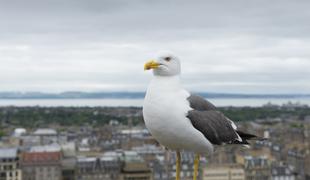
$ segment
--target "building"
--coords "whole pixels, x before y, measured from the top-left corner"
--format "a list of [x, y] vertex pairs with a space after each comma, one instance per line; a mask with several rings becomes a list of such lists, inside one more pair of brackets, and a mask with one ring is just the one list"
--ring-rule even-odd
[[152, 161], [151, 165], [152, 167], [153, 172], [154, 180], [166, 180], [170, 179], [168, 177], [169, 173], [168, 168], [168, 163], [166, 163], [165, 158], [164, 156], [157, 156], [157, 160]]
[[273, 165], [271, 171], [272, 180], [295, 180], [296, 178], [296, 176], [293, 170], [293, 168], [288, 166], [289, 165], [285, 165], [281, 164], [283, 165]]
[[296, 148], [292, 148], [294, 149], [289, 149], [287, 153], [287, 158], [286, 160], [287, 164], [291, 165], [295, 168], [297, 175], [298, 173], [299, 179], [303, 179], [305, 175], [308, 172], [305, 172], [305, 166], [306, 162], [305, 161], [307, 160], [305, 155], [304, 152], [301, 151]]
[[2, 148], [4, 149], [0, 149], [0, 180], [22, 180], [22, 174], [21, 170], [19, 166], [19, 162], [18, 151], [16, 148]]
[[39, 146], [40, 144], [40, 137], [38, 136], [28, 135], [23, 136], [19, 137], [20, 141], [20, 145], [27, 148], [34, 146]]
[[53, 129], [50, 129], [46, 128], [48, 129], [41, 128], [43, 129], [38, 129], [32, 133], [35, 135], [42, 136], [53, 136], [57, 135], [57, 131]]
[[244, 159], [244, 164], [246, 179], [249, 180], [269, 180], [271, 179], [270, 164], [270, 163], [267, 158], [268, 157], [262, 156], [255, 157], [251, 156], [245, 156]]
[[40, 141], [40, 145], [46, 145], [54, 143], [58, 143], [58, 135], [56, 130], [52, 129], [37, 129], [34, 133], [33, 131], [33, 136], [35, 136], [39, 137]]
[[165, 150], [162, 147], [151, 144], [145, 144], [142, 146], [133, 147], [132, 150], [138, 153], [144, 160], [148, 162], [151, 161], [156, 160], [156, 156], [163, 156], [165, 154]]
[[23, 180], [61, 180], [61, 152], [57, 151], [59, 152], [26, 152], [22, 153], [22, 157], [21, 164], [23, 175]]
[[101, 157], [100, 158], [100, 163], [104, 173], [107, 175], [105, 176], [111, 179], [112, 180], [117, 179], [121, 176], [120, 175], [121, 168], [123, 164], [120, 160], [120, 156], [119, 153], [115, 152], [107, 152]]
[[55, 144], [46, 145], [42, 146], [34, 146], [30, 147], [29, 153], [30, 152], [60, 152], [61, 150], [61, 146], [55, 143]]
[[75, 149], [76, 147], [74, 143], [65, 143], [67, 144], [62, 144], [61, 147], [63, 157], [62, 160], [62, 180], [75, 180], [76, 176], [76, 153]]
[[122, 180], [153, 180], [152, 172], [151, 170], [141, 156], [139, 156], [137, 152], [133, 151], [124, 151], [123, 154], [122, 159], [124, 164], [123, 165], [121, 171], [121, 175], [119, 179]]
[[235, 152], [237, 147], [235, 146], [227, 146], [223, 147], [218, 147], [217, 149], [209, 159], [208, 157], [208, 162], [214, 164], [231, 164], [235, 163], [236, 155], [234, 152]]
[[76, 158], [70, 157], [65, 157], [67, 158], [63, 158], [61, 164], [61, 168], [62, 166], [61, 172], [62, 180], [75, 180], [76, 174], [76, 169], [75, 171], [76, 163]]
[[245, 172], [242, 166], [240, 165], [234, 164], [227, 164], [225, 165], [220, 165], [212, 166], [208, 166], [203, 169], [203, 180], [245, 180]]
[[19, 137], [26, 134], [27, 133], [26, 129], [22, 128], [16, 128], [13, 133], [12, 136], [17, 137]]
[[76, 179], [79, 180], [90, 180], [88, 179], [97, 180], [117, 180], [119, 177], [121, 166], [121, 164], [118, 153], [114, 153], [110, 152], [112, 153], [106, 153], [99, 157], [78, 157], [77, 160], [77, 170]]

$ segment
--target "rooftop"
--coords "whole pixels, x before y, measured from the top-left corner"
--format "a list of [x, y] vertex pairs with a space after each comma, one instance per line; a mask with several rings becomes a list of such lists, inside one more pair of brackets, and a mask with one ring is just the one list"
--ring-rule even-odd
[[148, 134], [149, 133], [148, 130], [144, 129], [124, 129], [126, 130], [121, 130], [121, 134]]
[[76, 163], [76, 159], [74, 158], [66, 158], [61, 160], [63, 161], [61, 162], [63, 170], [64, 169], [75, 169]]
[[38, 129], [32, 134], [37, 135], [57, 135], [57, 131], [53, 129], [49, 129], [48, 128], [44, 129]]
[[56, 144], [50, 144], [52, 145], [39, 146], [35, 146], [31, 147], [30, 152], [57, 152], [61, 151], [61, 149], [60, 145]]
[[60, 160], [61, 158], [61, 153], [59, 152], [24, 152], [22, 158], [23, 162], [28, 163], [41, 163], [52, 162], [56, 162]]
[[123, 172], [128, 173], [141, 172], [139, 173], [143, 172], [147, 173], [151, 172], [151, 170], [148, 166], [147, 168], [147, 164], [143, 162], [132, 162], [128, 163], [125, 163], [125, 164], [122, 170]]
[[80, 162], [96, 162], [97, 158], [95, 157], [77, 157], [77, 161]]
[[0, 151], [0, 158], [16, 158], [17, 156], [17, 148], [1, 148]]
[[144, 162], [144, 160], [142, 158], [137, 152], [133, 151], [124, 151], [123, 153], [123, 157], [122, 157], [125, 162]]

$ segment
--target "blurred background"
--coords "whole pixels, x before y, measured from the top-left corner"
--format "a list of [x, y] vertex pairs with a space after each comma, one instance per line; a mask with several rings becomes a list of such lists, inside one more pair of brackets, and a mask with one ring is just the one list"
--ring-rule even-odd
[[[121, 0], [112, 1], [102, 0], [46, 0], [10, 1], [0, 0], [0, 180], [95, 180], [99, 179], [124, 180], [168, 180], [175, 178], [175, 154], [161, 147], [145, 128], [141, 109], [146, 88], [152, 77], [152, 73], [143, 71], [143, 66], [146, 61], [157, 57], [159, 51], [172, 51], [182, 61], [182, 82], [187, 89], [201, 95], [213, 103], [242, 129], [266, 137], [268, 141], [252, 143], [250, 148], [234, 146], [216, 147], [214, 156], [210, 157], [206, 154], [201, 161], [199, 179], [204, 180], [303, 180], [310, 179], [310, 72], [309, 1], [274, 0], [201, 1], [169, 0], [146, 1], [140, 0], [129, 1]], [[183, 163], [181, 179], [192, 179], [193, 163], [193, 154], [189, 152], [182, 152]]]

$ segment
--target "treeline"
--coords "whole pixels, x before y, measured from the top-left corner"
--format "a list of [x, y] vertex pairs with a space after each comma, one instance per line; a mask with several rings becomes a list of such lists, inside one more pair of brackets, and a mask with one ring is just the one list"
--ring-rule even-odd
[[66, 126], [70, 126], [75, 125], [79, 126], [86, 125], [101, 125], [109, 123], [112, 119], [127, 125], [129, 118], [134, 125], [139, 123], [143, 121], [141, 111], [139, 108], [130, 107], [126, 108], [121, 107], [117, 108], [93, 107], [0, 107], [0, 121], [2, 126], [7, 125], [30, 128], [37, 127], [42, 127], [53, 124], [57, 125]]
[[[25, 128], [42, 127], [54, 124], [64, 126], [70, 126], [75, 125], [79, 126], [86, 125], [103, 125], [108, 123], [112, 120], [117, 121], [122, 124], [126, 124], [130, 121], [134, 125], [143, 123], [142, 111], [141, 108], [129, 107], [53, 107], [0, 107], [0, 127], [6, 126], [27, 127]], [[280, 117], [281, 118], [290, 117], [294, 117], [301, 120], [310, 115], [310, 108], [305, 106], [306, 107], [296, 107], [292, 108], [286, 107], [231, 107], [219, 108], [226, 116], [235, 121], [250, 121], [260, 119], [264, 119]]]
[[310, 116], [310, 107], [304, 106], [300, 107], [232, 107], [220, 108], [221, 111], [228, 117], [236, 122], [241, 121], [262, 120], [266, 120], [274, 118], [294, 118], [298, 120], [304, 120], [306, 116]]

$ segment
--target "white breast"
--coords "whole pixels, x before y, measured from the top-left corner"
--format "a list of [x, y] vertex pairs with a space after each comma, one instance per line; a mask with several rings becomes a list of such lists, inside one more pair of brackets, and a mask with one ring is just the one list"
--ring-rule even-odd
[[187, 113], [191, 109], [187, 100], [190, 94], [180, 86], [179, 77], [161, 77], [155, 76], [148, 88], [143, 106], [143, 114], [145, 123], [151, 134], [163, 145], [171, 149], [180, 150], [184, 149], [185, 150], [197, 152], [208, 152], [212, 154], [213, 148], [209, 141], [204, 137], [202, 133], [194, 128], [188, 118], [186, 117]]

